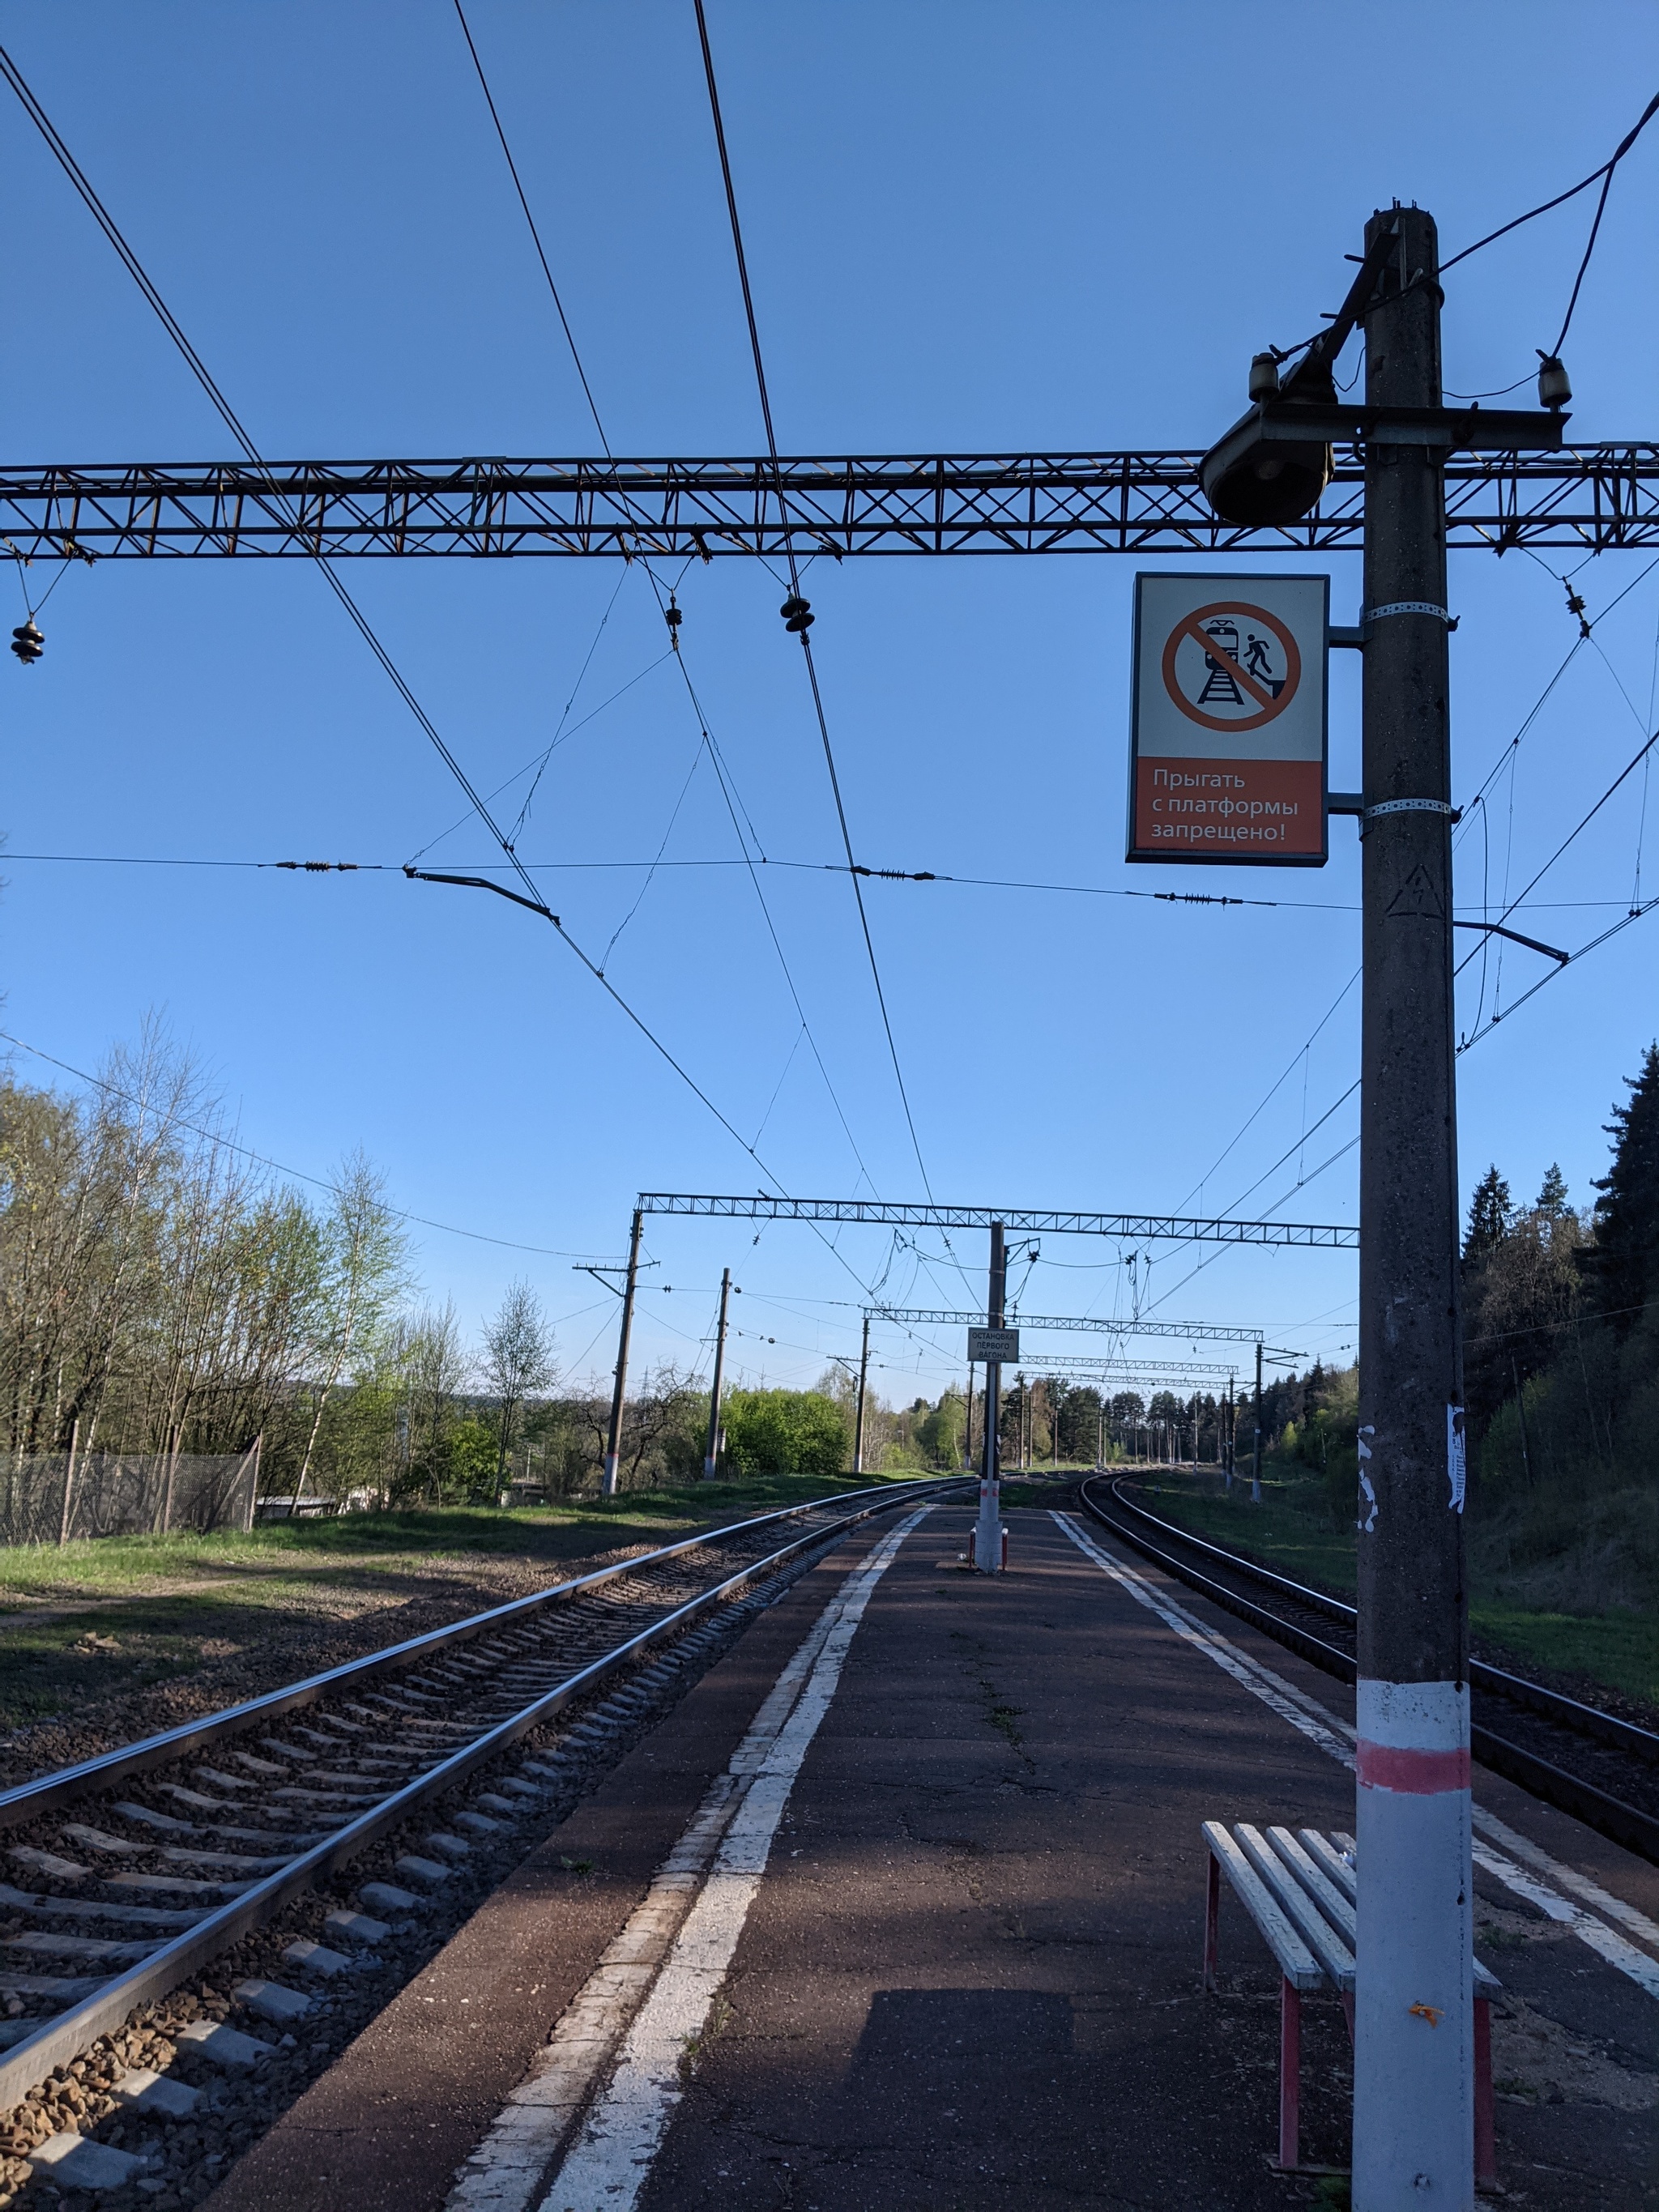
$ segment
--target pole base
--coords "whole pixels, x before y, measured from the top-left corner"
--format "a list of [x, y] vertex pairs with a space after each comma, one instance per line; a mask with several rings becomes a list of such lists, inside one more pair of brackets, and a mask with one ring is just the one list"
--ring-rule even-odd
[[[1000, 1554], [999, 1565], [983, 1571], [989, 1572], [1006, 1571], [1008, 1553], [1008, 1530], [1005, 1524], [1000, 1529]], [[970, 1569], [977, 1568], [977, 1528], [969, 1531], [968, 1541], [967, 1563]]]

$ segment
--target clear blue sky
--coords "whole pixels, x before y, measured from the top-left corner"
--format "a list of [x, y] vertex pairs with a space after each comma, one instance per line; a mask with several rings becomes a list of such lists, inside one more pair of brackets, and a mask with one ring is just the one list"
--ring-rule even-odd
[[[1367, 214], [1395, 196], [1433, 209], [1449, 253], [1602, 161], [1659, 82], [1659, 21], [1648, 6], [1409, 5], [1389, 19], [1325, 7], [709, 3], [781, 446], [817, 453], [1200, 446], [1237, 416], [1252, 351], [1301, 337], [1338, 299]], [[1285, 901], [1226, 911], [1066, 894], [872, 884], [869, 913], [932, 1188], [947, 1200], [1355, 1218], [1355, 1152], [1291, 1192], [1356, 1133], [1355, 1100], [1299, 1140], [1357, 1075], [1357, 993], [1297, 1057], [1358, 961], [1354, 826], [1336, 822], [1325, 871], [1127, 870], [1121, 862], [1132, 559], [1095, 556], [816, 565], [814, 638], [856, 849], [870, 865], [1142, 891], [1187, 886]], [[318, 1176], [361, 1144], [404, 1207], [545, 1253], [419, 1233], [422, 1278], [473, 1327], [519, 1272], [543, 1291], [572, 1370], [609, 1365], [614, 1305], [571, 1261], [618, 1254], [637, 1188], [752, 1188], [756, 1170], [540, 924], [498, 902], [402, 879], [55, 864], [13, 857], [0, 904], [6, 1027], [82, 1069], [155, 1011], [208, 1066], [253, 1147]], [[595, 438], [447, 0], [114, 4], [9, 7], [4, 40], [267, 456], [583, 453]], [[490, 860], [446, 771], [306, 564], [112, 562], [69, 574], [45, 611], [46, 660], [0, 670], [9, 852], [227, 859]], [[614, 6], [472, 0], [471, 15], [615, 452], [757, 453], [761, 433], [689, 0]], [[519, 844], [537, 862], [726, 861], [738, 849], [645, 576], [598, 562], [356, 562], [351, 583], [474, 780], [516, 811], [526, 761], [638, 677], [553, 753]], [[543, 878], [562, 915], [614, 979], [795, 1193], [921, 1196], [845, 875], [769, 870], [770, 911], [868, 1181], [811, 1055], [747, 875], [724, 866], [637, 870], [564, 867]], [[222, 458], [228, 438], [17, 106], [0, 115], [9, 260], [4, 441], [16, 461]], [[658, 1223], [639, 1356], [696, 1361], [723, 1263], [742, 1285], [738, 1371], [799, 1382], [857, 1344], [858, 1275], [916, 1303], [966, 1304], [982, 1295], [982, 1237], [892, 1254], [884, 1234], [847, 1231], [839, 1260], [807, 1229]], [[1601, 1125], [1656, 1029], [1653, 919], [1565, 974], [1462, 1062], [1461, 1149], [1466, 1184], [1495, 1158], [1526, 1196], [1556, 1158], [1581, 1203], [1607, 1157]], [[774, 577], [734, 560], [685, 576], [685, 657], [762, 847], [775, 860], [840, 857], [822, 756]], [[1659, 574], [1637, 585], [1566, 672], [1459, 858], [1461, 902], [1527, 876], [1651, 729]], [[1500, 755], [1577, 635], [1559, 580], [1533, 560], [1462, 553], [1453, 560], [1455, 789], [1467, 796]], [[1659, 435], [1652, 282], [1657, 129], [1621, 170], [1568, 347], [1577, 438]], [[1465, 392], [1510, 384], [1554, 337], [1591, 213], [1583, 198], [1470, 262], [1448, 283], [1447, 384]], [[1240, 1252], [1163, 1256], [1139, 1292], [1178, 1316], [1264, 1322], [1293, 1347], [1340, 1357], [1354, 1335], [1352, 1255]], [[1638, 776], [1541, 885], [1535, 933], [1574, 946], [1624, 908], [1637, 877], [1644, 797]], [[1030, 1311], [1122, 1311], [1135, 1296], [1117, 1249], [1051, 1238], [1024, 1297]], [[884, 1395], [936, 1390], [961, 1364], [957, 1331], [881, 1334]], [[1357, 781], [1356, 678], [1337, 657], [1332, 781]], [[1577, 579], [1594, 613], [1641, 574], [1644, 556], [1609, 555]], [[1358, 562], [1328, 564], [1337, 620], [1357, 611]], [[1641, 881], [1659, 889], [1659, 819]], [[1505, 996], [1536, 970], [1511, 952]]]

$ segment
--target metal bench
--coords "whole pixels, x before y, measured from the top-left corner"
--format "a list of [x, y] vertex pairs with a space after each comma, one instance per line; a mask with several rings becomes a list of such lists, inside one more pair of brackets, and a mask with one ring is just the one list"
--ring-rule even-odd
[[[1207, 1887], [1202, 1983], [1206, 1992], [1217, 1989], [1221, 1882], [1224, 1875], [1274, 1956], [1281, 1976], [1279, 2141], [1278, 2163], [1282, 2171], [1298, 2170], [1301, 2001], [1304, 1993], [1331, 1986], [1340, 1993], [1351, 2040], [1354, 2025], [1356, 1917], [1355, 1841], [1350, 1835], [1273, 1826], [1264, 1832], [1247, 1824], [1227, 1825], [1213, 1820], [1202, 1824], [1207, 1850]], [[1489, 2000], [1502, 1986], [1477, 1958], [1474, 1962], [1475, 2087], [1474, 2141], [1476, 2178], [1484, 2184], [1496, 2179]]]

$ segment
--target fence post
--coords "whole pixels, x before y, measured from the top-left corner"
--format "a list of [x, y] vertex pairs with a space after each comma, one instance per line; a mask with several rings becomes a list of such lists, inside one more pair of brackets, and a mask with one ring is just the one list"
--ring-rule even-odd
[[263, 1437], [261, 1432], [257, 1435], [247, 1455], [251, 1467], [242, 1534], [251, 1533], [255, 1522]]
[[182, 1435], [181, 1425], [175, 1424], [170, 1431], [162, 1506], [161, 1533], [168, 1533], [171, 1527], [176, 1467]]
[[72, 1421], [71, 1437], [67, 1462], [58, 1541], [60, 1548], [67, 1543], [71, 1523], [72, 1494], [76, 1461], [79, 1435], [79, 1422], [77, 1418]]

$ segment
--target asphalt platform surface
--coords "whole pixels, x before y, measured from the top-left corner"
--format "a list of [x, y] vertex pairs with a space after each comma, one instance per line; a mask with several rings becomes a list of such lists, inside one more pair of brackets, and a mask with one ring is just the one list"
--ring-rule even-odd
[[[1115, 1583], [1040, 1510], [1012, 1512], [1010, 1572], [991, 1579], [963, 1571], [966, 1512], [931, 1513], [875, 1588], [831, 1704], [796, 1782], [709, 2032], [702, 2037], [639, 2212], [1231, 2212], [1347, 2201], [1336, 2177], [1276, 2172], [1278, 1983], [1268, 1954], [1229, 1895], [1223, 1908], [1221, 1992], [1200, 1991], [1205, 1818], [1351, 1828], [1352, 1776]], [[790, 1654], [878, 1533], [848, 1544], [803, 1578], [533, 1855], [207, 2200], [213, 2212], [438, 2212], [459, 2167], [645, 1888]], [[1658, 2204], [1659, 2005], [1626, 1977], [1483, 1874], [1481, 1954], [1505, 1983], [1496, 2031], [1501, 2202], [1558, 2212], [1618, 2212]], [[1659, 1874], [1477, 1769], [1477, 1797], [1532, 1840], [1659, 1918]], [[1337, 2000], [1316, 1996], [1304, 2009], [1303, 2158], [1346, 2166], [1351, 2054]], [[1253, 1657], [1349, 1718], [1352, 1694], [1123, 1553], [1124, 1561]]]

